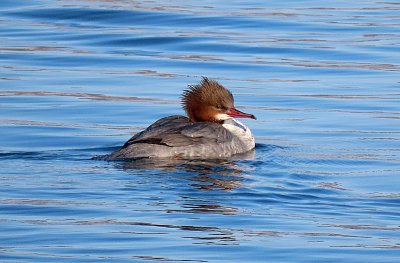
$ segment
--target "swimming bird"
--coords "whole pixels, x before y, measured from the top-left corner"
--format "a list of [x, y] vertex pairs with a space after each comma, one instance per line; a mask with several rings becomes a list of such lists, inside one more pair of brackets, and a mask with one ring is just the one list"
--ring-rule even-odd
[[155, 122], [142, 132], [138, 133], [131, 138], [118, 150], [105, 157], [106, 160], [120, 160], [140, 158], [201, 158], [205, 159], [229, 157], [233, 155], [246, 152], [252, 150], [255, 146], [255, 140], [249, 128], [234, 118], [248, 118], [257, 119], [254, 115], [245, 113], [238, 110], [234, 107], [234, 99], [232, 93], [227, 89], [216, 81], [203, 77], [200, 83], [195, 85], [189, 85], [189, 88], [183, 91], [182, 100], [182, 104], [183, 108], [187, 114], [187, 117], [178, 115], [171, 116], [163, 118]]

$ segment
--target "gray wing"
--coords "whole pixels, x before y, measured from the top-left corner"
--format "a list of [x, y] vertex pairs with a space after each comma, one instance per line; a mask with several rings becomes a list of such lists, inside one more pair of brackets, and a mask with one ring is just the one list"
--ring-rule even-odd
[[232, 141], [233, 135], [221, 125], [216, 123], [202, 122], [198, 122], [196, 123], [191, 123], [182, 128], [180, 131], [174, 134], [169, 134], [165, 136], [162, 140], [163, 143], [169, 146], [174, 147], [186, 146], [195, 145], [200, 146], [201, 144], [216, 143], [221, 143], [227, 141]]
[[160, 141], [164, 135], [173, 132], [177, 129], [180, 129], [190, 123], [189, 119], [183, 116], [175, 115], [176, 116], [171, 116], [160, 119], [151, 125], [146, 129], [142, 132], [138, 133], [131, 138], [124, 144], [123, 148], [133, 144], [149, 141]]
[[123, 148], [128, 147], [133, 144], [143, 143], [163, 145], [173, 147], [178, 147], [211, 143], [219, 142], [220, 143], [227, 141], [231, 141], [234, 136], [219, 123], [201, 122], [192, 123], [187, 117], [181, 116], [170, 116], [159, 120], [150, 126], [144, 131], [134, 136], [126, 142]]

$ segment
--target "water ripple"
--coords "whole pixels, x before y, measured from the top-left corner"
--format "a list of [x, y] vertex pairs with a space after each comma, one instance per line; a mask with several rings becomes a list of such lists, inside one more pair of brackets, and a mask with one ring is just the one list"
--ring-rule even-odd
[[[0, 17], [0, 178], [2, 186], [0, 193], [0, 251], [2, 262], [172, 262], [265, 262], [266, 258], [275, 262], [338, 262], [397, 262], [399, 257], [399, 216], [400, 133], [399, 82], [400, 6], [397, 2], [300, 1], [205, 2], [103, 1], [16, 1], [2, 0]], [[109, 153], [120, 147], [127, 139], [161, 117], [184, 113], [179, 102], [182, 90], [198, 81], [202, 75], [214, 78], [231, 89], [236, 106], [257, 115], [258, 121], [243, 121], [252, 129], [257, 141], [256, 150], [225, 160], [171, 160], [141, 159], [128, 162], [106, 162], [94, 157]]]

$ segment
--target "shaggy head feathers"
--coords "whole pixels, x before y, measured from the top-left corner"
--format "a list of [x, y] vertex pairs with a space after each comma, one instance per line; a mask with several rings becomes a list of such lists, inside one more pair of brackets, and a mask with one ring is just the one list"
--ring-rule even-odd
[[219, 122], [220, 120], [215, 117], [219, 114], [225, 114], [229, 109], [234, 107], [234, 99], [232, 93], [216, 81], [203, 77], [200, 83], [196, 85], [189, 85], [189, 89], [184, 90], [182, 97], [182, 104], [183, 108], [186, 112], [191, 121], [195, 122], [198, 121], [214, 121]]

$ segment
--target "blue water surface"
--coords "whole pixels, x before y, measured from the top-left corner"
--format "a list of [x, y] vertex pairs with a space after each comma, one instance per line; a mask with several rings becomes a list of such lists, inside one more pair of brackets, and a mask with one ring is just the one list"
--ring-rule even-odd
[[[18, 262], [400, 262], [400, 4], [396, 1], [195, 1], [97, 1], [1, 0], [0, 8], [0, 262]], [[257, 115], [257, 120], [244, 120], [256, 136], [257, 146], [254, 152], [227, 160], [139, 160], [131, 162], [109, 162], [93, 160], [93, 156], [110, 153], [136, 133], [162, 117], [183, 113], [180, 104], [180, 94], [188, 85], [197, 83], [202, 76], [213, 78], [232, 90], [238, 109]]]

